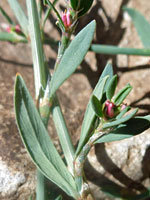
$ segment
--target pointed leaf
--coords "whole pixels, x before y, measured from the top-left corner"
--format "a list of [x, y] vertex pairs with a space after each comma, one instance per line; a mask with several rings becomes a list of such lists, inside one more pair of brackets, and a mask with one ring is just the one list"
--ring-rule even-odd
[[28, 91], [22, 78], [18, 75], [16, 79], [15, 94], [15, 104], [16, 118], [21, 137], [27, 150], [36, 166], [41, 170], [43, 174], [56, 184], [61, 188], [68, 194], [74, 197], [76, 192], [75, 188], [75, 184], [73, 179], [71, 175], [68, 171], [56, 149], [51, 140], [39, 115], [32, 99]]
[[62, 113], [61, 107], [59, 103], [58, 99], [56, 95], [54, 95], [53, 98], [53, 102], [51, 110], [52, 117], [54, 122], [55, 126], [59, 139], [64, 155], [66, 161], [69, 169], [72, 173], [73, 175], [74, 166], [73, 168], [73, 163], [75, 151], [66, 125], [65, 120]]
[[0, 5], [0, 11], [5, 18], [8, 22], [8, 23], [13, 25], [14, 23], [5, 11]]
[[117, 55], [121, 54], [119, 55], [136, 55], [140, 56], [138, 55], [145, 56], [150, 56], [150, 48], [140, 48], [142, 49], [138, 48], [123, 48], [111, 45], [92, 44], [90, 48], [90, 50], [96, 53], [103, 54]]
[[94, 0], [79, 0], [81, 1], [77, 0], [71, 0], [70, 3], [71, 1], [71, 5], [74, 10], [78, 11], [78, 15], [79, 17], [83, 15], [87, 12], [88, 12], [88, 11], [92, 5], [92, 4]]
[[102, 105], [98, 99], [94, 94], [91, 99], [92, 107], [95, 113], [98, 117], [102, 117], [103, 116], [102, 109]]
[[79, 33], [71, 43], [67, 49], [66, 50], [52, 78], [51, 83], [51, 89], [50, 98], [62, 84], [76, 69], [80, 64], [84, 58], [90, 46], [93, 36], [95, 29], [95, 25], [96, 27], [95, 21], [93, 21], [89, 24], [83, 29]]
[[22, 29], [23, 30], [25, 35], [27, 36], [28, 34], [28, 21], [26, 16], [19, 3], [17, 0], [7, 0], [15, 15]]
[[138, 33], [142, 42], [145, 48], [146, 46], [146, 48], [150, 47], [150, 24], [143, 15], [134, 9], [125, 7], [122, 9], [127, 12], [130, 16]]
[[138, 109], [134, 109], [134, 111], [133, 111], [129, 114], [124, 117], [123, 117], [120, 119], [115, 120], [111, 122], [109, 122], [103, 125], [103, 129], [105, 129], [113, 127], [118, 125], [122, 123], [124, 123], [133, 117], [135, 117], [133, 116], [137, 113]]
[[120, 119], [124, 116], [126, 112], [127, 112], [132, 108], [130, 106], [126, 106], [126, 108], [125, 108], [117, 115], [116, 119]]
[[0, 40], [3, 41], [8, 41], [14, 43], [21, 42], [26, 43], [27, 41], [25, 38], [14, 33], [0, 32]]
[[[76, 154], [77, 156], [83, 146], [85, 142], [88, 137], [89, 132], [90, 132], [93, 125], [95, 121], [96, 117], [95, 113], [92, 107], [91, 99], [90, 99], [88, 104], [86, 110], [83, 121], [82, 125], [81, 134], [78, 146], [76, 152]], [[92, 94], [96, 96], [100, 101], [103, 95], [105, 85], [108, 78], [108, 76], [107, 76], [102, 79], [100, 78]]]
[[150, 127], [150, 114], [149, 116], [141, 117], [136, 117], [129, 120], [125, 123], [124, 124], [120, 124], [116, 129], [112, 130], [109, 134], [105, 135], [96, 141], [95, 143], [100, 143], [109, 142], [118, 141], [124, 139], [129, 138], [136, 135], [141, 133]]
[[106, 95], [107, 99], [111, 100], [115, 92], [115, 91], [117, 84], [117, 75], [114, 75], [110, 81], [109, 80], [109, 84], [106, 91]]
[[113, 100], [116, 105], [120, 105], [124, 100], [130, 92], [132, 90], [132, 86], [129, 84], [127, 84], [124, 88], [119, 91], [113, 98]]
[[36, 1], [34, 0], [28, 0], [26, 1], [28, 14], [29, 22], [29, 26], [32, 49], [32, 53], [34, 69], [35, 85], [36, 95], [36, 99], [38, 99], [41, 88], [44, 89], [46, 88], [47, 80], [47, 76], [45, 62], [44, 52], [41, 39], [41, 33], [40, 29], [38, 13], [37, 8]]

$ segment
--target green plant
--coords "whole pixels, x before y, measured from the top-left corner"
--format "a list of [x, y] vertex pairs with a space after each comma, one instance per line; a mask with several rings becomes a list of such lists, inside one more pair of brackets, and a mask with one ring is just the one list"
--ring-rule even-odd
[[[31, 41], [32, 53], [34, 70], [36, 106], [31, 96], [21, 75], [17, 73], [15, 87], [15, 95], [14, 99], [16, 118], [19, 131], [24, 144], [34, 163], [37, 167], [37, 200], [45, 200], [49, 198], [54, 199], [62, 199], [61, 194], [56, 192], [54, 197], [49, 197], [46, 192], [45, 183], [45, 177], [52, 181], [68, 195], [77, 200], [94, 199], [86, 178], [84, 172], [83, 166], [91, 147], [97, 143], [102, 143], [120, 140], [131, 137], [140, 133], [150, 127], [150, 116], [140, 117], [134, 117], [139, 109], [135, 109], [130, 112], [131, 108], [123, 103], [125, 99], [130, 92], [132, 88], [129, 83], [115, 95], [115, 90], [117, 86], [117, 76], [113, 74], [112, 66], [108, 63], [103, 72], [91, 96], [85, 113], [78, 145], [76, 149], [74, 147], [68, 131], [56, 92], [68, 77], [73, 73], [83, 60], [90, 47], [93, 37], [96, 25], [95, 20], [90, 23], [76, 35], [71, 42], [71, 35], [73, 34], [78, 18], [85, 14], [91, 6], [93, 1], [84, 0], [80, 2], [76, 0], [67, 1], [67, 11], [60, 16], [54, 5], [48, 0], [42, 2], [48, 7], [43, 21], [41, 17], [41, 2], [38, 3], [34, 0], [26, 0], [28, 15], [27, 19], [17, 0], [8, 0], [9, 3], [17, 17], [20, 27], [19, 32], [9, 17], [1, 7], [1, 11], [8, 21], [14, 27], [10, 27], [6, 40], [13, 42], [26, 42]], [[58, 18], [57, 24], [62, 32], [62, 36], [54, 69], [52, 76], [47, 67], [47, 62], [44, 54], [43, 45], [45, 41], [44, 26], [46, 20], [51, 9], [53, 9]], [[47, 127], [50, 113], [51, 114], [55, 125], [65, 159], [63, 160], [53, 144], [52, 140], [47, 131]], [[51, 192], [53, 196], [53, 188], [50, 188]], [[3, 37], [3, 32], [0, 36]]]
[[109, 54], [116, 55], [120, 54], [129, 55], [146, 56], [150, 56], [150, 41], [149, 37], [150, 33], [150, 24], [143, 15], [136, 10], [132, 8], [123, 7], [123, 11], [127, 12], [131, 18], [139, 36], [144, 47], [144, 48], [141, 49], [137, 48], [123, 48], [111, 45], [110, 45], [92, 44], [90, 50], [96, 52], [96, 53], [105, 54]]

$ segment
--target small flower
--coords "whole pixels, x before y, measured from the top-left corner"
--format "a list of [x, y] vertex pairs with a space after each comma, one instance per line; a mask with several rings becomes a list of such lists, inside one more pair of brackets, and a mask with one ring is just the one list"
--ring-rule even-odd
[[125, 109], [127, 106], [127, 104], [122, 104], [121, 107], [121, 111]]
[[115, 115], [115, 109], [116, 105], [108, 100], [105, 102], [105, 113], [106, 117], [113, 118]]
[[62, 12], [62, 17], [61, 17], [65, 27], [66, 28], [68, 29], [72, 24], [72, 18], [70, 12], [70, 10], [65, 11], [63, 14]]

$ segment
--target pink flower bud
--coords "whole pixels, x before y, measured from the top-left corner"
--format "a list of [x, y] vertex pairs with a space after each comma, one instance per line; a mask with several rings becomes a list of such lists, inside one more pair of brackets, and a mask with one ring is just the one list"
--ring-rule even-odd
[[65, 28], [69, 28], [71, 26], [72, 22], [71, 17], [69, 9], [66, 13], [66, 10], [62, 15], [62, 20], [64, 24]]
[[121, 106], [121, 110], [123, 110], [128, 106], [126, 104], [122, 104]]
[[6, 27], [6, 32], [10, 33], [11, 31], [11, 27], [9, 26]]
[[111, 102], [108, 100], [105, 102], [105, 112], [107, 117], [112, 118], [115, 116], [114, 107], [115, 109], [115, 104]]
[[16, 25], [15, 28], [15, 32], [20, 33], [21, 31], [21, 29], [19, 25]]

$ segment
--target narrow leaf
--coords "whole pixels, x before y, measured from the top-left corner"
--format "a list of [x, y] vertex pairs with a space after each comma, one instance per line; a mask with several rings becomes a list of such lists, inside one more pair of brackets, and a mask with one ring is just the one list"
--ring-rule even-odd
[[107, 123], [103, 125], [103, 129], [105, 129], [113, 127], [118, 125], [122, 123], [124, 123], [133, 117], [135, 117], [133, 116], [137, 113], [138, 109], [136, 109], [129, 114], [124, 117], [120, 118], [122, 119], [118, 119], [116, 120], [111, 122], [107, 122]]
[[69, 169], [73, 174], [73, 166], [74, 154], [75, 154], [73, 145], [67, 128], [64, 117], [63, 116], [59, 102], [56, 96], [53, 98], [53, 102], [51, 110], [52, 116], [59, 139], [65, 158]]
[[132, 108], [130, 106], [126, 106], [126, 108], [125, 108], [117, 115], [116, 119], [120, 119], [124, 116], [126, 112], [127, 112]]
[[142, 42], [145, 48], [146, 46], [146, 48], [150, 47], [150, 24], [143, 15], [134, 9], [125, 7], [122, 9], [127, 12], [130, 16], [138, 33]]
[[66, 50], [52, 78], [51, 83], [51, 89], [50, 98], [62, 84], [76, 69], [80, 64], [85, 56], [90, 46], [93, 36], [95, 29], [95, 25], [96, 27], [95, 21], [92, 21], [91, 23], [87, 25], [84, 29], [82, 29], [69, 46]]
[[25, 38], [14, 33], [0, 32], [0, 40], [3, 41], [8, 41], [14, 43], [22, 42], [25, 43], [27, 42], [26, 38]]
[[129, 84], [127, 84], [124, 88], [119, 91], [113, 98], [113, 100], [116, 105], [120, 105], [124, 100], [130, 92], [132, 90], [132, 86]]
[[23, 31], [26, 36], [28, 35], [28, 21], [26, 16], [19, 3], [17, 0], [7, 0], [15, 15]]
[[109, 84], [106, 91], [106, 95], [107, 99], [111, 100], [115, 92], [115, 91], [117, 84], [117, 75], [114, 75], [110, 81], [109, 80]]
[[50, 138], [38, 113], [36, 109], [33, 101], [28, 91], [22, 78], [18, 75], [16, 79], [15, 94], [15, 106], [16, 118], [21, 137], [27, 150], [36, 166], [41, 170], [44, 175], [56, 184], [65, 191], [68, 195], [75, 196], [76, 193], [74, 180], [73, 179], [71, 175], [68, 171], [57, 151]]
[[5, 18], [8, 22], [9, 24], [14, 25], [14, 23], [5, 11], [0, 5], [0, 11]]
[[35, 85], [36, 93], [36, 98], [40, 97], [38, 96], [42, 86], [42, 90], [46, 88], [47, 81], [46, 68], [45, 64], [44, 51], [42, 46], [40, 30], [38, 13], [37, 9], [36, 2], [35, 0], [28, 0], [26, 1], [27, 5], [27, 8], [29, 20], [29, 24], [30, 34], [32, 49], [32, 53], [34, 68]]
[[92, 44], [90, 48], [90, 50], [96, 53], [104, 54], [119, 55], [119, 54], [122, 55], [130, 55], [145, 56], [150, 56], [150, 48], [136, 49], [138, 48], [123, 48], [111, 45], [106, 45], [96, 44]]
[[[91, 129], [94, 122], [95, 122], [96, 116], [94, 111], [92, 107], [91, 99], [90, 99], [88, 104], [86, 110], [83, 121], [82, 125], [81, 134], [78, 146], [76, 151], [76, 155], [78, 155], [78, 154], [82, 148], [85, 142], [88, 137], [90, 131], [92, 131]], [[95, 95], [100, 101], [103, 95], [105, 85], [108, 78], [108, 76], [107, 76], [102, 79], [100, 78], [92, 94], [93, 95]]]
[[58, 18], [60, 23], [61, 23], [61, 28], [62, 26], [65, 31], [65, 27], [63, 22], [59, 13], [55, 7], [53, 3], [50, 2], [50, 0], [46, 0], [47, 4], [52, 8]]
[[124, 139], [129, 138], [136, 135], [141, 133], [150, 127], [150, 116], [146, 116], [144, 117], [136, 117], [129, 120], [125, 123], [124, 124], [120, 124], [117, 128], [110, 132], [109, 134], [105, 135], [96, 141], [95, 143], [100, 143], [109, 142], [118, 141]]
[[102, 109], [102, 105], [98, 99], [94, 94], [91, 99], [92, 107], [95, 113], [98, 117], [102, 117], [103, 116]]

